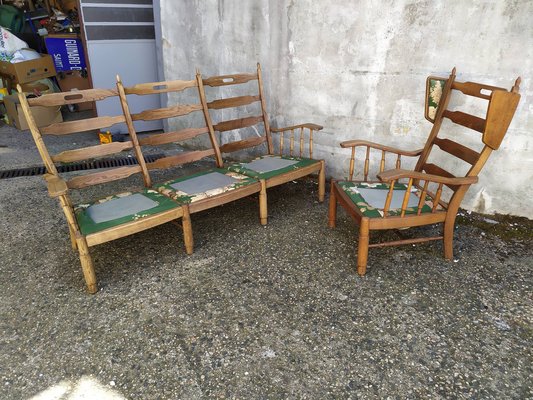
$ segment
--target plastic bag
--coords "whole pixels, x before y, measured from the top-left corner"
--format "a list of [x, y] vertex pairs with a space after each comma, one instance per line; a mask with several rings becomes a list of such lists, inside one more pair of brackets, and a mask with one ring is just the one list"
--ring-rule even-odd
[[0, 27], [0, 60], [5, 61], [10, 61], [13, 57], [13, 53], [18, 50], [28, 47], [27, 43], [21, 40], [10, 32], [4, 28]]

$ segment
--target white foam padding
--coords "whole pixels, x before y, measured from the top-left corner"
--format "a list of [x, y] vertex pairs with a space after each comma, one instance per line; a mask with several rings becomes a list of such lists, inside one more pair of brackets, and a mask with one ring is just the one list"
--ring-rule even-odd
[[217, 172], [213, 172], [202, 175], [169, 185], [173, 188], [190, 195], [201, 193], [215, 189], [223, 188], [234, 183], [239, 182], [239, 180], [230, 176]]
[[158, 202], [151, 199], [140, 193], [136, 193], [131, 195], [114, 199], [98, 204], [91, 205], [86, 211], [89, 217], [96, 223], [106, 222], [141, 212], [158, 206]]
[[[366, 203], [375, 208], [383, 209], [385, 204], [386, 198], [389, 190], [380, 189], [362, 188], [357, 188], [357, 190], [361, 195], [365, 199]], [[394, 190], [393, 193], [392, 200], [390, 205], [390, 209], [401, 208], [403, 200], [406, 190]], [[419, 198], [413, 193], [411, 193], [409, 199], [407, 207], [418, 207]]]
[[246, 168], [255, 171], [259, 173], [264, 173], [269, 172], [287, 167], [299, 162], [296, 160], [289, 160], [278, 157], [263, 157], [265, 158], [258, 159], [248, 163], [240, 164]]

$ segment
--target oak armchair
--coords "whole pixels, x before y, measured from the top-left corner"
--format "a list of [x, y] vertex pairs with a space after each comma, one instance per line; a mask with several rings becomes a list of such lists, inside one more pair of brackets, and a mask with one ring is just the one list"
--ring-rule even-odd
[[[359, 226], [359, 236], [357, 258], [357, 271], [362, 277], [366, 272], [369, 248], [442, 240], [444, 244], [444, 258], [453, 259], [453, 234], [456, 215], [462, 200], [471, 185], [478, 181], [477, 177], [493, 150], [498, 149], [516, 110], [520, 98], [519, 91], [520, 77], [515, 83], [511, 90], [472, 82], [457, 82], [455, 67], [448, 78], [428, 77], [426, 84], [426, 97], [425, 116], [433, 125], [424, 148], [412, 151], [406, 151], [362, 140], [352, 140], [341, 143], [341, 147], [351, 149], [348, 179], [336, 181], [332, 180], [328, 223], [331, 228], [335, 227], [337, 203], [343, 207]], [[409, 239], [369, 244], [370, 231], [413, 227], [443, 223], [443, 235]], [[481, 133], [481, 150], [477, 151], [457, 142], [458, 138], [439, 137], [442, 123], [445, 117], [453, 123]], [[459, 93], [486, 100], [486, 115], [485, 119], [461, 111], [448, 109], [451, 96]], [[428, 159], [435, 145], [450, 156], [460, 159], [468, 165], [468, 172], [463, 176], [456, 176]], [[362, 171], [362, 180], [354, 180], [356, 149], [363, 147], [364, 163]], [[380, 152], [378, 180], [368, 180], [371, 158], [374, 151]], [[402, 157], [418, 158], [413, 170], [402, 169]], [[395, 169], [385, 170], [386, 161], [393, 154]], [[443, 201], [443, 190], [450, 193], [448, 201]]]

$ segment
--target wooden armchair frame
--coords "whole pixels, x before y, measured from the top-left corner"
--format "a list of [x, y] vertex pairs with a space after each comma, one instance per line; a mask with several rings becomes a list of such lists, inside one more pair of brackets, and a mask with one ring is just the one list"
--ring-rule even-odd
[[[450, 261], [453, 257], [453, 235], [455, 219], [462, 200], [470, 186], [478, 181], [477, 176], [485, 164], [493, 150], [498, 149], [512, 119], [520, 98], [519, 92], [520, 77], [509, 92], [503, 88], [470, 82], [455, 82], [455, 67], [448, 78], [429, 77], [427, 81], [426, 100], [426, 118], [434, 124], [423, 150], [406, 151], [362, 140], [354, 140], [342, 142], [341, 147], [351, 149], [348, 181], [332, 181], [329, 208], [329, 226], [333, 228], [335, 224], [338, 202], [359, 225], [359, 237], [357, 259], [357, 270], [360, 276], [365, 275], [369, 248], [442, 240], [444, 244], [444, 257]], [[379, 230], [420, 226], [443, 222], [443, 236], [418, 238], [371, 244], [369, 242], [370, 230]], [[454, 123], [481, 133], [483, 146], [480, 153], [448, 138], [438, 138], [444, 117]], [[371, 207], [364, 203], [356, 204], [347, 188], [365, 186], [367, 182], [369, 187], [384, 184], [388, 189], [383, 208], [376, 211], [379, 215], [374, 214], [369, 217]], [[485, 119], [459, 111], [448, 110], [448, 106], [452, 91], [458, 92], [488, 101]], [[437, 165], [428, 161], [432, 148], [436, 145], [445, 152], [471, 165], [464, 177], [457, 177]], [[363, 181], [353, 181], [356, 150], [359, 146], [366, 148], [363, 171]], [[368, 182], [371, 150], [381, 152], [378, 181]], [[405, 191], [400, 208], [395, 210], [390, 208], [394, 193], [401, 179], [407, 180], [407, 184], [402, 187]], [[442, 82], [442, 95], [437, 100], [428, 96], [430, 87], [435, 81]], [[402, 157], [419, 157], [414, 170], [401, 169]], [[386, 154], [393, 153], [396, 159], [395, 169], [385, 170]], [[448, 203], [441, 199], [444, 185], [453, 191]], [[417, 206], [408, 206], [413, 190], [418, 194]], [[428, 113], [430, 107], [434, 108]]]
[[[182, 218], [186, 248], [192, 248], [192, 237], [188, 205], [178, 203], [163, 196], [152, 190], [141, 189], [137, 192], [122, 193], [102, 200], [98, 204], [138, 193], [158, 204], [148, 212], [144, 211], [127, 216], [123, 220], [102, 224], [84, 225], [85, 211], [90, 208], [88, 204], [74, 207], [69, 194], [72, 189], [81, 189], [122, 179], [138, 174], [142, 176], [145, 187], [150, 185], [150, 177], [134, 131], [130, 136], [130, 140], [67, 150], [55, 155], [50, 154], [43, 138], [48, 135], [64, 135], [107, 128], [113, 125], [126, 122], [124, 115], [95, 117], [82, 120], [56, 123], [40, 128], [35, 123], [30, 106], [47, 106], [60, 107], [64, 105], [103, 100], [118, 96], [118, 91], [107, 89], [91, 89], [72, 92], [48, 94], [37, 98], [27, 99], [18, 85], [18, 96], [32, 135], [47, 171], [44, 177], [48, 184], [48, 191], [50, 196], [58, 199], [66, 218], [70, 234], [72, 247], [78, 250], [83, 273], [88, 291], [94, 294], [97, 290], [97, 285], [93, 262], [89, 252], [90, 247], [142, 231], [177, 219]], [[137, 161], [137, 165], [111, 168], [67, 179], [60, 176], [56, 164], [73, 162], [113, 155], [126, 150], [132, 150]]]
[[[227, 98], [220, 98], [207, 102], [207, 109], [212, 110], [232, 109], [239, 108], [257, 103], [260, 105], [260, 115], [246, 116], [237, 119], [220, 121], [213, 125], [214, 130], [220, 133], [221, 141], [226, 132], [249, 127], [262, 126], [263, 134], [225, 143], [220, 146], [221, 153], [229, 153], [258, 146], [266, 142], [267, 154], [263, 157], [286, 157], [296, 160], [302, 160], [301, 165], [297, 164], [294, 168], [286, 168], [263, 174], [246, 168], [240, 163], [229, 165], [230, 169], [258, 179], [265, 179], [267, 189], [314, 173], [318, 173], [318, 195], [320, 203], [324, 200], [325, 190], [325, 160], [313, 160], [313, 133], [320, 131], [323, 126], [307, 123], [281, 128], [271, 128], [269, 121], [264, 94], [260, 63], [257, 63], [257, 72], [216, 76], [203, 79], [203, 85], [216, 88], [225, 86], [242, 85], [253, 81], [257, 81], [257, 93]], [[273, 138], [273, 134], [279, 136], [277, 150]], [[304, 158], [306, 151], [309, 158]]]
[[[167, 132], [147, 135], [139, 139], [136, 146], [143, 148], [171, 143], [176, 143], [203, 135], [208, 135], [211, 147], [205, 150], [191, 150], [175, 155], [163, 157], [146, 165], [147, 170], [166, 169], [200, 160], [209, 157], [214, 157], [216, 170], [213, 172], [225, 173], [235, 176], [236, 174], [223, 170], [224, 165], [209, 115], [202, 87], [202, 76], [197, 72], [195, 79], [187, 81], [181, 80], [138, 84], [131, 87], [125, 87], [117, 75], [117, 87], [130, 135], [136, 136], [134, 121], [149, 121], [181, 117], [196, 112], [202, 112], [205, 125], [200, 127], [188, 128], [173, 132]], [[204, 198], [194, 197], [188, 201], [188, 209], [191, 214], [225, 204], [255, 194], [259, 194], [259, 216], [261, 223], [266, 223], [267, 209], [265, 181], [245, 178], [246, 184], [238, 184], [228, 190], [218, 194], [208, 195]], [[130, 113], [127, 95], [135, 95], [139, 96], [173, 92], [174, 93], [182, 92], [188, 89], [196, 89], [198, 96], [198, 104], [175, 104], [164, 108], [145, 110], [139, 113]], [[151, 186], [164, 195], [183, 202], [177, 192], [173, 191], [168, 182], [164, 184], [153, 184], [149, 178]], [[189, 246], [187, 251], [190, 255], [193, 250], [193, 240], [192, 233], [188, 240]], [[190, 177], [181, 175], [180, 181], [184, 182]], [[198, 174], [193, 174], [190, 178], [195, 178]]]

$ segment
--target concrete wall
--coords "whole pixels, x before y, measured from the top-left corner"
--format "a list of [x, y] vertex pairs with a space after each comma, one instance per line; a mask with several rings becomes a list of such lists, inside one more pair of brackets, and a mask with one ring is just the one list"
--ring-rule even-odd
[[[533, 108], [531, 80], [533, 44], [533, 1], [465, 1], [457, 0], [407, 1], [275, 0], [266, 1], [190, 0], [186, 2], [161, 2], [164, 71], [166, 79], [184, 79], [192, 76], [197, 66], [206, 75], [253, 71], [257, 60], [262, 63], [272, 126], [305, 122], [321, 123], [325, 128], [315, 139], [316, 155], [326, 159], [329, 176], [339, 177], [346, 176], [348, 152], [339, 147], [339, 142], [352, 138], [366, 139], [409, 149], [422, 147], [432, 125], [423, 118], [425, 78], [429, 74], [447, 76], [453, 65], [457, 67], [459, 81], [471, 80], [509, 88], [517, 76], [522, 76], [521, 101], [515, 118], [499, 151], [494, 153], [480, 176], [480, 182], [471, 188], [463, 205], [469, 209], [487, 213], [508, 213], [533, 218], [532, 197], [533, 159], [531, 150], [532, 112]], [[465, 133], [452, 129], [450, 135], [464, 135], [469, 143], [479, 143], [479, 135], [474, 131]], [[447, 168], [464, 170], [456, 162]], [[450, 124], [445, 124], [443, 129], [449, 130]]]

